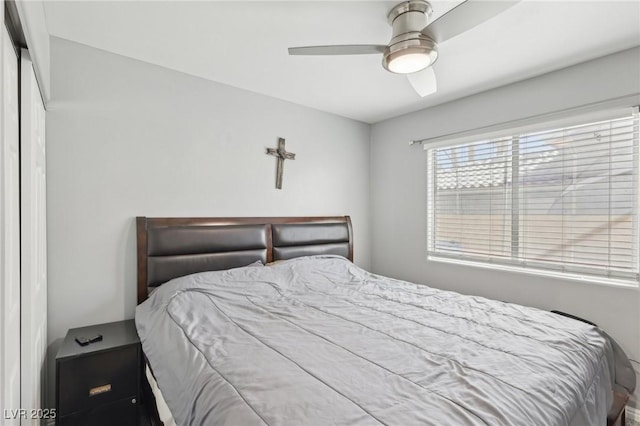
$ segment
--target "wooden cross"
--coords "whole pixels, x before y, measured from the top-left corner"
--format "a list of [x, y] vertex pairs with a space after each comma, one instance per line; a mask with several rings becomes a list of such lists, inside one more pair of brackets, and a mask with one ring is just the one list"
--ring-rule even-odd
[[267, 155], [271, 155], [277, 157], [277, 164], [276, 187], [278, 189], [282, 189], [282, 183], [284, 160], [286, 159], [295, 160], [295, 154], [285, 151], [285, 139], [281, 138], [278, 138], [278, 149], [271, 148], [267, 148]]

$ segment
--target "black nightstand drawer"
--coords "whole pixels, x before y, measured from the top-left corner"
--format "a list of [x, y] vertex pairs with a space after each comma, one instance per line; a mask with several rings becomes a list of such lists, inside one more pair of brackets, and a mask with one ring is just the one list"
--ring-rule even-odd
[[136, 399], [138, 394], [138, 345], [130, 345], [89, 355], [68, 359], [59, 363], [59, 397], [58, 416], [63, 416], [79, 411], [94, 409], [102, 405], [128, 398], [128, 406], [136, 406], [131, 403], [131, 399]]
[[117, 402], [103, 405], [92, 409], [83, 411], [79, 413], [67, 416], [59, 417], [57, 421], [58, 426], [137, 426], [137, 406], [138, 402], [132, 403], [132, 399], [128, 398]]

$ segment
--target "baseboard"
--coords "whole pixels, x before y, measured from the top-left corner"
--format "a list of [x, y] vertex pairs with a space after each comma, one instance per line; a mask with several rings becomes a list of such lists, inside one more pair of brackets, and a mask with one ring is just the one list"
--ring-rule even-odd
[[627, 407], [626, 410], [626, 418], [632, 420], [636, 423], [640, 423], [640, 409], [636, 408]]

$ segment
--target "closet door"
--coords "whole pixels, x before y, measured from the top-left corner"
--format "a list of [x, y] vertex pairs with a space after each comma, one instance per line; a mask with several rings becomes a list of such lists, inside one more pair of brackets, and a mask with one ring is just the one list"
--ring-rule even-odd
[[[0, 36], [0, 417], [0, 425], [19, 425], [20, 392], [20, 228], [19, 217], [20, 213], [19, 159], [18, 59], [4, 24], [4, 19], [0, 19], [2, 26]], [[3, 18], [4, 4], [0, 1], [0, 18]]]
[[[47, 335], [47, 274], [46, 251], [46, 174], [45, 129], [45, 111], [28, 51], [22, 49], [20, 66], [21, 78], [21, 173], [21, 357], [21, 406], [28, 411], [43, 408], [46, 375], [45, 362]], [[23, 419], [21, 425], [37, 425], [41, 421], [37, 419]]]

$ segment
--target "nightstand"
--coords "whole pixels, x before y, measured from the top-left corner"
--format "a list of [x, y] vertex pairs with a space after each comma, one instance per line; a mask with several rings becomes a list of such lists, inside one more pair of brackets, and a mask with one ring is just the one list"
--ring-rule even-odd
[[[141, 362], [141, 347], [134, 320], [122, 321], [73, 329], [69, 330], [58, 352], [56, 359], [56, 401], [58, 426], [88, 426], [137, 425], [140, 396]], [[103, 336], [102, 340], [81, 347], [75, 340], [76, 336], [90, 338], [99, 334]]]

